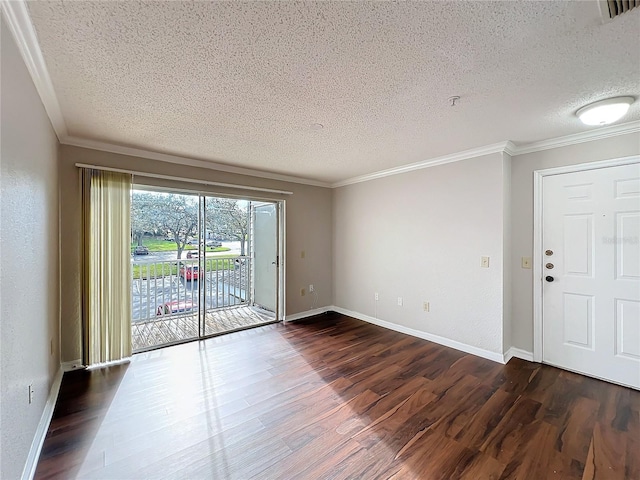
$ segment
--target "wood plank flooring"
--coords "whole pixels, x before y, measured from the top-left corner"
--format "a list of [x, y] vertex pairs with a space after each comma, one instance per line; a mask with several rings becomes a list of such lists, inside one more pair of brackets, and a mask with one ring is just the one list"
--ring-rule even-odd
[[65, 373], [53, 419], [39, 461], [35, 478], [142, 479], [485, 479], [640, 479], [640, 392], [549, 367], [514, 359], [506, 366], [336, 314], [329, 314], [289, 325], [276, 324], [136, 355], [130, 364], [100, 370]]

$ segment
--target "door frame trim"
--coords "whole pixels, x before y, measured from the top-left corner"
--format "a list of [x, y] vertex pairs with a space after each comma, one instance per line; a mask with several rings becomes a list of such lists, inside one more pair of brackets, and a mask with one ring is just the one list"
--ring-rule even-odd
[[533, 172], [534, 189], [533, 268], [533, 361], [541, 363], [543, 356], [543, 288], [542, 281], [543, 273], [542, 269], [543, 225], [543, 183], [544, 177], [562, 174], [579, 172], [632, 164], [640, 162], [640, 155], [635, 155], [605, 160], [537, 170]]
[[286, 317], [286, 232], [286, 200], [282, 199], [277, 202], [278, 214], [278, 252], [279, 256], [278, 269], [278, 281], [277, 290], [278, 294], [277, 303], [277, 307], [278, 311], [276, 317], [277, 321], [283, 321]]

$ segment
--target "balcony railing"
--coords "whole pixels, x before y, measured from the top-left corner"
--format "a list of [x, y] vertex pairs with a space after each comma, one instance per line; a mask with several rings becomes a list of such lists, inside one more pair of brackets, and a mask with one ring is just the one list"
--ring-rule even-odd
[[132, 262], [132, 322], [148, 322], [168, 317], [191, 316], [197, 314], [201, 301], [205, 312], [225, 307], [249, 304], [250, 274], [250, 257], [244, 256], [228, 258], [204, 257], [200, 259], [172, 260], [164, 261], [149, 260], [143, 261], [136, 260]]

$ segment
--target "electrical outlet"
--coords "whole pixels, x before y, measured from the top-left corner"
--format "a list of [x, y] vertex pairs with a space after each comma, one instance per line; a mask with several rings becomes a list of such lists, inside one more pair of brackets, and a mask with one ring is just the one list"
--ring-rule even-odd
[[423, 309], [425, 312], [429, 312], [430, 310], [430, 306], [429, 302], [423, 302]]
[[521, 261], [522, 263], [521, 264], [523, 269], [531, 269], [532, 267], [532, 262], [531, 257], [522, 257]]
[[31, 383], [28, 387], [28, 401], [30, 405], [33, 401], [34, 390], [32, 385]]
[[300, 293], [301, 296], [305, 296], [306, 292], [304, 288], [301, 288]]
[[309, 286], [309, 291], [310, 293], [314, 292], [314, 286], [315, 285], [311, 284]]
[[403, 306], [403, 299], [402, 297], [398, 297], [397, 301], [397, 305], [399, 306]]
[[484, 268], [489, 268], [489, 261], [490, 257], [486, 256], [482, 256], [481, 259], [481, 267]]
[[375, 301], [378, 301], [379, 299], [379, 294], [380, 293], [376, 292], [375, 291], [374, 296]]

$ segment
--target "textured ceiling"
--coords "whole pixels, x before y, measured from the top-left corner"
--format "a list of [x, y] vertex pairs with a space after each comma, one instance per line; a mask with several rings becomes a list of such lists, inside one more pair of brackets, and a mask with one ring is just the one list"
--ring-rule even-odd
[[[640, 8], [604, 24], [596, 2], [461, 1], [443, 2], [245, 2], [38, 1], [27, 5], [71, 136], [331, 182], [506, 140], [530, 142], [588, 130], [573, 115], [579, 106], [614, 95], [640, 96]], [[640, 120], [640, 102], [636, 102], [624, 121]], [[446, 99], [453, 94], [462, 97], [456, 107], [450, 107]], [[320, 131], [309, 128], [314, 122], [325, 125]]]

